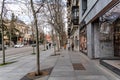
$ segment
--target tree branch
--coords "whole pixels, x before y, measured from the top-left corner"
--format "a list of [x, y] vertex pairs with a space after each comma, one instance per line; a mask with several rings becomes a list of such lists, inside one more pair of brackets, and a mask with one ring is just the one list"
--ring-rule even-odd
[[39, 13], [40, 9], [44, 6], [43, 2], [38, 9], [35, 13], [35, 14]]

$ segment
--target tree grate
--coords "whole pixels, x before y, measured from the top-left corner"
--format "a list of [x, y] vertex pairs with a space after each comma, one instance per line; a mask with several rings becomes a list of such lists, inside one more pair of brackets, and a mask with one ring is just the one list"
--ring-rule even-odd
[[41, 72], [41, 75], [36, 75], [36, 72], [32, 72], [27, 74], [21, 79], [19, 80], [32, 80], [40, 78], [46, 76], [50, 75], [53, 69], [53, 67], [49, 68], [39, 71]]

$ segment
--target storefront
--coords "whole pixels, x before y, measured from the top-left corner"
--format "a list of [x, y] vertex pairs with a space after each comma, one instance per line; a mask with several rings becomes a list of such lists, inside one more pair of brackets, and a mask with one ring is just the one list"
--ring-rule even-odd
[[80, 51], [86, 54], [87, 56], [87, 36], [86, 27], [82, 27], [84, 28], [80, 29], [80, 34], [79, 32], [80, 36], [79, 34], [80, 40]]
[[100, 44], [100, 55], [101, 53], [100, 57], [101, 58], [100, 60], [100, 64], [101, 64], [112, 71], [119, 75], [120, 75], [120, 67], [119, 69], [120, 63], [120, 2], [116, 4], [113, 7], [103, 15], [101, 16], [99, 20], [100, 20], [100, 27], [99, 32], [100, 34], [99, 38]]
[[119, 57], [120, 57], [120, 18], [118, 18], [114, 23], [114, 56]]
[[100, 39], [99, 37], [100, 45], [100, 53], [103, 54], [99, 56], [102, 57], [120, 57], [120, 3], [119, 3], [103, 15], [100, 17], [100, 31], [99, 29], [100, 33]]
[[76, 30], [74, 34], [74, 49], [77, 51], [79, 51], [79, 30]]

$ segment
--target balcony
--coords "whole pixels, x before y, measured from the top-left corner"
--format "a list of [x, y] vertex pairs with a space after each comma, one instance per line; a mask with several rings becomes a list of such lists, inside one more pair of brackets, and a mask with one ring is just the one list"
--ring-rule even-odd
[[72, 20], [73, 25], [79, 25], [79, 17], [77, 17], [73, 19]]
[[72, 21], [73, 25], [78, 25], [79, 23], [79, 6], [72, 6]]

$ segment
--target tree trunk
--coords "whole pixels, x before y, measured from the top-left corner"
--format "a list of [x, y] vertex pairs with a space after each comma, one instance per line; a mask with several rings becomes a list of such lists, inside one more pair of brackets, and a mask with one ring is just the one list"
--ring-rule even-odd
[[31, 1], [31, 6], [33, 14], [34, 19], [34, 23], [36, 30], [36, 47], [37, 59], [37, 75], [40, 75], [40, 57], [39, 44], [39, 36], [38, 32], [37, 19], [35, 11], [33, 4], [33, 0], [29, 0]]
[[56, 55], [55, 43], [53, 31], [53, 28], [52, 30], [52, 40], [54, 48], [54, 54]]
[[[43, 33], [44, 39], [44, 52], [46, 49], [46, 38], [45, 33]], [[45, 27], [44, 26], [44, 28], [45, 28]], [[43, 30], [44, 30], [44, 29], [43, 28]]]
[[2, 4], [1, 17], [1, 21], [2, 33], [2, 45], [3, 57], [3, 64], [5, 64], [5, 55], [4, 42], [4, 32], [3, 19], [3, 14], [4, 4], [5, 0], [3, 0]]
[[64, 41], [62, 35], [61, 34], [59, 35], [60, 39], [60, 48], [62, 48], [64, 44]]
[[59, 44], [59, 38], [58, 40], [57, 36], [58, 38], [57, 33], [55, 30], [57, 42], [57, 47], [58, 51], [60, 51]]
[[12, 39], [10, 38], [12, 38], [11, 31], [11, 25], [10, 28], [9, 37], [10, 35], [9, 39], [10, 37], [9, 46], [12, 47], [11, 44]]
[[[34, 32], [33, 27], [33, 23], [31, 23], [32, 25], [32, 38], [33, 36], [32, 40], [32, 44], [34, 45], [34, 39], [35, 41], [34, 36]], [[33, 46], [33, 54], [35, 54], [35, 47]]]

